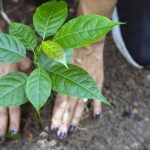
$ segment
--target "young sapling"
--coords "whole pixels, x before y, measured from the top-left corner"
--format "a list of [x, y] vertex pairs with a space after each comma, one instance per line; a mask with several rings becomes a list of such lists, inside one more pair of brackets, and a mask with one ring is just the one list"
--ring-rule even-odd
[[[98, 40], [102, 37], [106, 35], [113, 27], [120, 24], [120, 23], [112, 21], [105, 17], [92, 14], [80, 16], [65, 23], [64, 23], [67, 17], [68, 12], [67, 5], [63, 0], [59, 2], [47, 2], [38, 7], [35, 12], [33, 16], [33, 22], [34, 30], [30, 27], [21, 23], [17, 23], [11, 21], [9, 25], [9, 34], [0, 33], [0, 62], [5, 62], [9, 63], [20, 62], [26, 58], [26, 50], [32, 52], [34, 57], [33, 61], [35, 68], [29, 76], [22, 72], [16, 72], [10, 73], [0, 78], [0, 106], [4, 106], [8, 107], [21, 105], [29, 101], [34, 106], [38, 113], [47, 101], [50, 95], [52, 90], [66, 95], [73, 96], [83, 99], [97, 99], [109, 105], [110, 103], [101, 93], [92, 77], [83, 69], [75, 65], [71, 64], [71, 59], [72, 49], [86, 46]], [[39, 42], [37, 38], [36, 32], [43, 39]]]

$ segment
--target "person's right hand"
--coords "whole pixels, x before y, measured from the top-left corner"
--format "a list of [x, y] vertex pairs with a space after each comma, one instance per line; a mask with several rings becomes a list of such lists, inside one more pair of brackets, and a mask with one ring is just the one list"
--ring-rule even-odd
[[[8, 131], [10, 135], [14, 135], [18, 133], [20, 124], [20, 117], [21, 115], [20, 106], [14, 107], [10, 107], [8, 108], [0, 106], [0, 143], [3, 143], [5, 139], [6, 138], [4, 138], [7, 132]], [[18, 70], [26, 72], [27, 71], [29, 71], [31, 64], [30, 60], [28, 59], [25, 60], [19, 63], [0, 63], [0, 76], [6, 75], [8, 73], [18, 71]]]
[[[58, 138], [62, 140], [66, 137], [68, 132], [72, 133], [76, 131], [77, 128], [82, 117], [84, 111], [86, 107], [86, 103], [81, 99], [79, 99], [72, 97], [65, 96], [61, 94], [58, 94], [56, 99], [55, 102], [52, 119], [51, 122], [51, 131], [57, 133]], [[91, 45], [84, 48], [80, 48], [74, 51], [74, 63], [79, 66], [83, 68], [90, 73], [95, 80], [100, 90], [102, 89], [104, 76], [103, 71], [103, 56], [104, 40], [100, 40], [102, 41]], [[98, 100], [94, 100], [92, 101], [93, 113], [93, 117], [97, 119], [99, 118], [102, 110], [101, 102]]]

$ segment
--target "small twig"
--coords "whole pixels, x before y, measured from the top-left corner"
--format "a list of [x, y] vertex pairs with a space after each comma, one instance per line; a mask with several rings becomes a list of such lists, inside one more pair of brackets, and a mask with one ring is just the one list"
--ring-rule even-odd
[[19, 6], [18, 4], [15, 8], [14, 6], [13, 8], [6, 11], [4, 11], [8, 14], [11, 13], [19, 8], [21, 4]]
[[12, 13], [11, 12], [15, 11], [20, 8], [23, 2], [23, 0], [20, 0], [19, 4], [16, 5], [18, 6], [13, 7], [13, 8], [6, 11], [5, 10], [6, 14]]
[[10, 19], [9, 18], [5, 12], [3, 6], [3, 0], [0, 0], [0, 13], [3, 19], [9, 24], [10, 23]]

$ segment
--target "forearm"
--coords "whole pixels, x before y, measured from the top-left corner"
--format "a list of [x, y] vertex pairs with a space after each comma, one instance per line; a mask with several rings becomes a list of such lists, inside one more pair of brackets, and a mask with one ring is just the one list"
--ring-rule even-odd
[[117, 2], [117, 0], [80, 0], [78, 10], [78, 15], [86, 14], [90, 14], [93, 13], [99, 15], [105, 16], [110, 18], [113, 10]]
[[[117, 0], [80, 0], [78, 8], [78, 15], [87, 14], [91, 14], [93, 13], [99, 15], [105, 16], [110, 18], [112, 14], [114, 8], [117, 2]], [[104, 42], [105, 37], [100, 40], [97, 42], [100, 42], [100, 44]]]
[[[103, 81], [103, 53], [105, 37], [102, 38], [93, 44], [90, 45], [83, 48], [80, 48], [74, 51], [74, 63], [82, 67], [88, 71], [91, 74], [98, 84], [99, 85], [101, 86]], [[112, 12], [116, 4], [117, 0], [80, 0], [79, 6], [78, 9], [78, 15], [86, 14], [90, 14], [93, 13], [98, 15], [102, 15], [107, 17], [111, 17]], [[100, 79], [99, 75], [100, 77], [101, 75], [101, 81]], [[92, 67], [93, 66], [95, 67]]]
[[[115, 6], [117, 2], [117, 0], [80, 0], [78, 8], [78, 15], [89, 14], [95, 14], [105, 16], [111, 18], [112, 13]], [[105, 40], [105, 37], [102, 37], [104, 38], [100, 38], [102, 39], [96, 42], [97, 44], [98, 47], [98, 44], [103, 45]], [[95, 47], [94, 49], [95, 45], [92, 44], [91, 47], [92, 45], [94, 51]]]

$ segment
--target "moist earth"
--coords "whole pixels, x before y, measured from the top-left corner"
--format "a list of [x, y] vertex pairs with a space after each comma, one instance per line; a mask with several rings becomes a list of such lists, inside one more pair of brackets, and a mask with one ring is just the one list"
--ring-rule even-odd
[[[110, 108], [106, 106], [103, 106], [103, 112], [100, 120], [96, 120], [92, 119], [92, 115], [91, 110], [88, 112], [86, 112], [82, 119], [79, 127], [76, 133], [72, 135], [69, 135], [67, 139], [63, 141], [59, 141], [56, 136], [49, 132], [49, 125], [51, 117], [52, 110], [52, 106], [54, 102], [55, 96], [51, 97], [49, 101], [41, 111], [41, 120], [39, 120], [35, 111], [31, 105], [29, 104], [22, 106], [22, 110], [21, 129], [20, 134], [21, 136], [19, 140], [11, 141], [13, 140], [7, 140], [4, 145], [0, 147], [0, 150], [69, 150], [150, 150], [150, 100], [150, 70], [140, 70], [136, 69], [129, 65], [126, 61], [121, 55], [114, 44], [110, 35], [109, 34], [106, 40], [104, 55], [105, 75], [105, 79], [103, 92], [107, 97], [113, 101], [113, 107]], [[20, 0], [5, 0], [4, 4], [6, 12], [12, 20], [25, 23], [32, 26], [32, 21], [31, 17], [36, 7], [26, 1]], [[7, 31], [8, 26], [0, 17], [0, 31]], [[74, 12], [73, 8], [70, 8], [71, 16]]]

